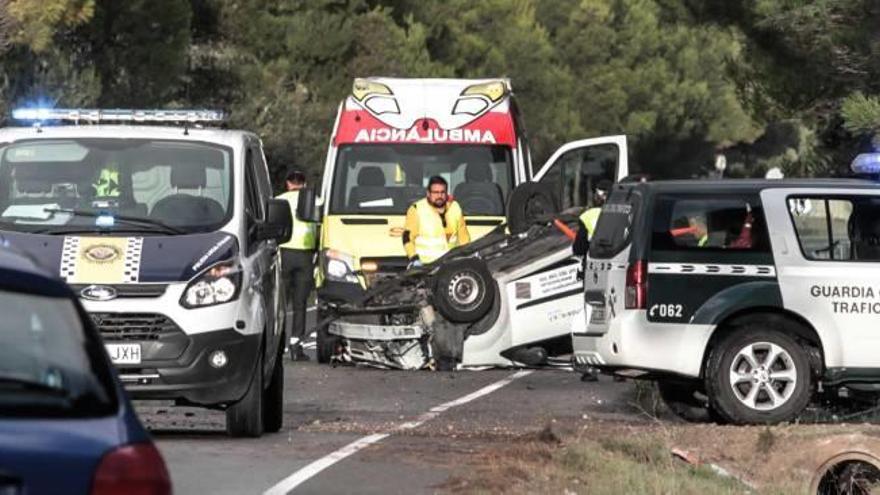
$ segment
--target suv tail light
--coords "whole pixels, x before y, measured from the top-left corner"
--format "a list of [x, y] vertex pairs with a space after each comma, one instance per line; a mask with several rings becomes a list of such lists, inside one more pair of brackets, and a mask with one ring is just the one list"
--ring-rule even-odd
[[625, 309], [646, 309], [647, 295], [647, 264], [644, 260], [639, 260], [629, 264], [626, 275], [625, 300]]
[[107, 495], [124, 493], [128, 495], [168, 495], [172, 494], [170, 479], [163, 459], [153, 444], [144, 443], [129, 445], [117, 448], [109, 452], [102, 457], [94, 476], [91, 495]]

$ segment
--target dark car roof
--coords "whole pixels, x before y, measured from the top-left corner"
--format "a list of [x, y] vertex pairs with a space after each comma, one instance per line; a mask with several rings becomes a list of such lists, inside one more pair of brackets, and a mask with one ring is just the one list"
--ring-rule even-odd
[[0, 247], [0, 289], [44, 295], [54, 297], [70, 297], [72, 294], [64, 282], [39, 265], [30, 257], [6, 247]]
[[880, 185], [874, 182], [858, 179], [829, 179], [739, 179], [693, 180], [680, 180], [658, 181], [619, 185], [620, 188], [634, 187], [654, 192], [670, 192], [699, 193], [703, 192], [720, 193], [728, 192], [733, 193], [751, 191], [755, 192], [767, 189], [792, 188], [868, 189], [880, 189]]

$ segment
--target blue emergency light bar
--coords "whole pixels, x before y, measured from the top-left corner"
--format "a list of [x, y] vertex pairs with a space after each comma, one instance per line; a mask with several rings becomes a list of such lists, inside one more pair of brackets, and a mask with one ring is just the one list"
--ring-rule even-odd
[[851, 164], [852, 171], [858, 174], [875, 174], [880, 173], [880, 153], [862, 153], [857, 155]]
[[217, 123], [225, 120], [226, 116], [223, 111], [201, 109], [145, 110], [123, 109], [72, 109], [50, 108], [22, 108], [13, 110], [12, 115], [13, 119], [24, 121], [65, 121], [97, 123], [104, 122], [132, 122], [136, 123], [161, 122]]

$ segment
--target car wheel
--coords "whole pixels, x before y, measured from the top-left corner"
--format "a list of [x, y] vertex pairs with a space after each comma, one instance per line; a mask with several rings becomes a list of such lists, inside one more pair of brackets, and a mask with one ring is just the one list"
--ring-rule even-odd
[[329, 325], [325, 324], [321, 325], [321, 323], [328, 315], [319, 309], [317, 317], [318, 326], [316, 328], [316, 348], [317, 362], [325, 364], [330, 363], [332, 358], [335, 354], [339, 343], [339, 337], [329, 333]]
[[230, 406], [226, 411], [226, 423], [227, 433], [233, 437], [259, 437], [263, 432], [263, 363], [262, 353], [254, 368], [248, 390], [242, 399]]
[[495, 298], [495, 284], [485, 263], [481, 260], [473, 258], [466, 258], [451, 261], [442, 265], [435, 276], [435, 283], [433, 293], [434, 304], [441, 315], [451, 322], [460, 323], [468, 323], [477, 321], [484, 316], [490, 310]]
[[263, 426], [265, 432], [274, 433], [280, 431], [283, 423], [283, 403], [284, 381], [284, 358], [283, 347], [279, 347], [279, 351], [275, 363], [269, 385], [265, 390], [263, 394]]
[[754, 323], [730, 334], [715, 347], [707, 364], [706, 387], [711, 405], [724, 419], [736, 424], [764, 424], [790, 421], [796, 418], [808, 404], [813, 393], [812, 372], [806, 349], [790, 336], [759, 323]]
[[513, 234], [517, 234], [527, 231], [538, 218], [558, 213], [559, 209], [558, 202], [550, 187], [544, 184], [529, 182], [519, 185], [510, 195], [507, 206], [507, 222], [509, 231]]
[[658, 393], [668, 409], [678, 417], [688, 422], [699, 423], [710, 422], [714, 419], [709, 406], [708, 400], [700, 392], [698, 384], [674, 380], [657, 381]]

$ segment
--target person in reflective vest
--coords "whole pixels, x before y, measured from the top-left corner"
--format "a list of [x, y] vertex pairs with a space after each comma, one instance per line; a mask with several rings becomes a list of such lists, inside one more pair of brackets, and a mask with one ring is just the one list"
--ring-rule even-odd
[[[590, 241], [595, 231], [602, 207], [606, 201], [608, 193], [611, 187], [611, 182], [607, 180], [603, 180], [598, 183], [594, 192], [593, 201], [593, 206], [582, 213], [579, 218], [579, 228], [573, 244], [573, 253], [577, 256], [584, 257], [584, 270], [586, 263], [586, 255], [589, 249]], [[586, 382], [598, 381], [599, 372], [597, 368], [590, 367], [582, 374], [582, 380]]]
[[308, 298], [314, 286], [314, 260], [316, 249], [316, 226], [312, 223], [296, 219], [296, 213], [299, 191], [306, 186], [306, 175], [300, 171], [291, 171], [287, 176], [285, 182], [286, 191], [276, 198], [288, 201], [293, 219], [292, 233], [289, 241], [281, 245], [282, 264], [287, 290], [289, 306], [293, 313], [293, 321], [289, 337], [290, 356], [294, 360], [308, 360], [302, 346], [306, 328], [306, 307]]
[[103, 167], [99, 172], [94, 184], [91, 185], [95, 191], [95, 196], [103, 198], [106, 197], [118, 197], [120, 193], [119, 171], [117, 166], [111, 164]]
[[573, 251], [576, 256], [585, 256], [589, 248], [589, 243], [595, 231], [602, 207], [606, 201], [608, 193], [611, 187], [611, 182], [607, 180], [603, 180], [598, 183], [593, 195], [593, 206], [582, 213], [579, 218], [579, 228], [573, 246]]
[[448, 183], [442, 177], [434, 176], [429, 179], [425, 198], [411, 205], [407, 211], [403, 236], [404, 247], [410, 262], [408, 268], [433, 262], [452, 249], [470, 242], [470, 236], [460, 205], [448, 195]]

